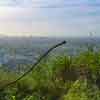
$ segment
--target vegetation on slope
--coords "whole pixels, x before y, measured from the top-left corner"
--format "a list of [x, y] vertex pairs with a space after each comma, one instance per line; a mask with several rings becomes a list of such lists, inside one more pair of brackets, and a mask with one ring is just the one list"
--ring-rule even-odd
[[[100, 74], [99, 76], [100, 70], [99, 71], [100, 65], [100, 53], [98, 52], [88, 51], [86, 52], [78, 54], [80, 55], [70, 57], [65, 55], [55, 56], [47, 60], [43, 60], [35, 69], [21, 80], [15, 84], [8, 87], [0, 91], [0, 100], [99, 100], [100, 98], [100, 88], [99, 90], [100, 84], [100, 79], [99, 81]], [[3, 67], [1, 67], [0, 70], [0, 87], [1, 87], [7, 83], [14, 80], [20, 76], [16, 73], [8, 71], [10, 72], [8, 72], [3, 69]]]

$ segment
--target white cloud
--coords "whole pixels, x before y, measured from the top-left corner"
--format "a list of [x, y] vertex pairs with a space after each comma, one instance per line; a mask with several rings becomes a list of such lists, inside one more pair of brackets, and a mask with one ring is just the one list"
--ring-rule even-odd
[[30, 19], [32, 19], [32, 9], [31, 8], [27, 8], [15, 7], [16, 8], [12, 7], [0, 7], [0, 21], [7, 21], [5, 20], [11, 21], [15, 20], [16, 21], [20, 20], [20, 22], [22, 18], [23, 20], [23, 18], [27, 20]]
[[96, 5], [100, 3], [100, 1], [98, 0], [93, 1], [93, 0], [89, 1], [91, 0], [1, 0], [0, 3], [0, 33], [11, 35], [25, 35], [23, 34], [31, 35], [29, 34], [38, 35], [54, 35], [52, 36], [60, 35], [58, 36], [64, 35], [68, 36], [69, 35], [84, 35], [88, 34], [88, 32], [92, 31], [99, 32], [100, 30], [99, 28], [100, 24], [100, 15], [99, 10], [100, 12], [100, 7], [96, 6]]
[[31, 32], [32, 34], [32, 8], [28, 7], [29, 8], [15, 7], [0, 7], [0, 34], [13, 35], [17, 35], [15, 34], [19, 35], [23, 35], [21, 34], [26, 35], [24, 34], [29, 35]]
[[31, 2], [33, 1], [29, 0], [0, 0], [0, 34], [13, 35], [27, 35], [32, 34], [32, 8], [31, 4], [32, 6]]
[[0, 0], [0, 6], [20, 6], [25, 7], [33, 5], [32, 4], [32, 0]]

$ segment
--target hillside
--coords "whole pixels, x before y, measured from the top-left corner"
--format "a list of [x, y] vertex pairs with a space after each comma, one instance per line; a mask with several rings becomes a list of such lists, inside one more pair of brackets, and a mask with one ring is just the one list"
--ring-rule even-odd
[[[29, 74], [21, 80], [15, 84], [8, 87], [0, 91], [0, 100], [99, 100], [100, 98], [100, 88], [99, 90], [100, 84], [100, 69], [99, 71], [100, 65], [100, 55], [99, 51], [95, 52], [91, 51], [87, 51], [85, 52], [81, 52], [80, 54], [72, 56], [62, 55], [57, 55], [49, 57], [47, 60], [42, 60], [40, 64]], [[14, 80], [22, 74], [17, 72], [15, 75], [15, 72], [11, 71], [7, 71], [3, 66], [1, 66], [0, 73], [0, 86], [1, 88], [6, 84]], [[27, 66], [31, 67], [31, 64]]]

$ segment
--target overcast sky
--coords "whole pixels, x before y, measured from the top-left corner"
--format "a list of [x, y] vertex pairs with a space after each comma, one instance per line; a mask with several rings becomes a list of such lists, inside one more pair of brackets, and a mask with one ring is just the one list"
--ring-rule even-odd
[[15, 35], [19, 36], [23, 35], [25, 36], [29, 35], [38, 36], [88, 36], [89, 33], [93, 31], [94, 35], [99, 36], [100, 28], [100, 0], [0, 0], [0, 34], [13, 36]]

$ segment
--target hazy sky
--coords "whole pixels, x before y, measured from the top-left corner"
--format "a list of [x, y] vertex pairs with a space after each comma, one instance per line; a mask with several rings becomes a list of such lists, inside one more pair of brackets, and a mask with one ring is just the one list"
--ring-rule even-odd
[[0, 0], [0, 34], [7, 35], [19, 35], [17, 36], [24, 35], [43, 36], [86, 36], [90, 33], [88, 32], [93, 32], [95, 35], [100, 36], [99, 34], [100, 30], [100, 0]]

